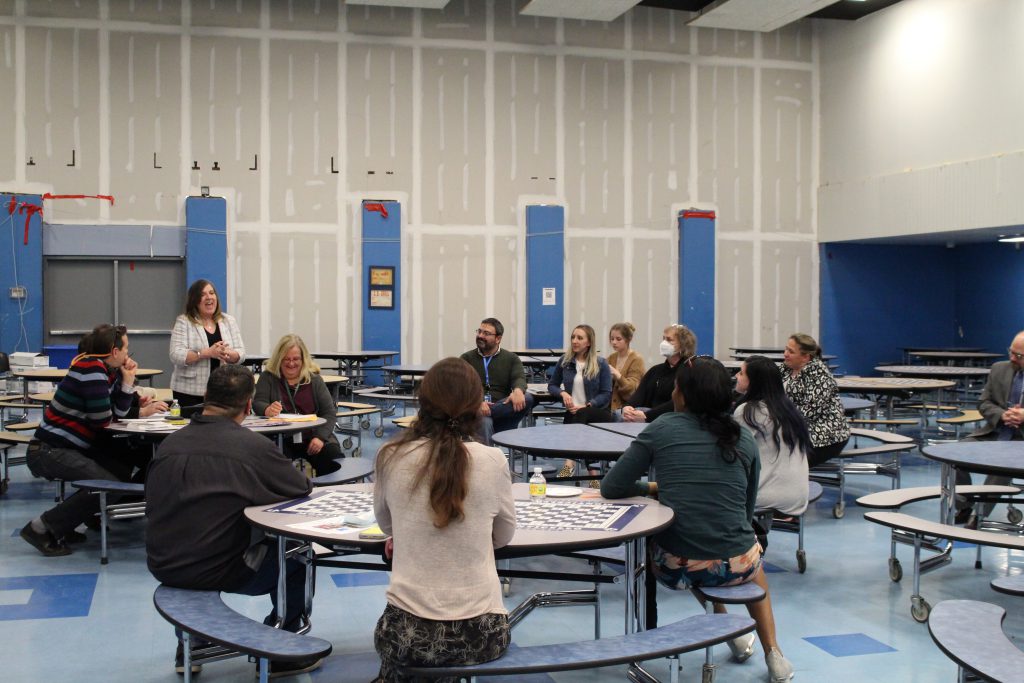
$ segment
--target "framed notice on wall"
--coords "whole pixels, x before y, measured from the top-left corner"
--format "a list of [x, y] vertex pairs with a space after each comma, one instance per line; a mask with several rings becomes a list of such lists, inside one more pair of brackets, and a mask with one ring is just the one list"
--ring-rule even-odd
[[387, 266], [369, 266], [368, 309], [394, 309], [394, 282], [395, 268]]

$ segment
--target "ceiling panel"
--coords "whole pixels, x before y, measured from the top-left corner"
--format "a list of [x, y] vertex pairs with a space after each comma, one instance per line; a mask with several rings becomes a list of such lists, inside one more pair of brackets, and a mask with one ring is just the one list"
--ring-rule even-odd
[[450, 0], [346, 0], [346, 4], [351, 5], [368, 5], [390, 7], [399, 7], [429, 9], [444, 9]]
[[774, 31], [832, 4], [836, 0], [718, 0], [707, 5], [689, 24], [701, 27], [767, 32]]
[[552, 17], [601, 21], [613, 21], [639, 3], [641, 0], [532, 0], [520, 13], [524, 15]]

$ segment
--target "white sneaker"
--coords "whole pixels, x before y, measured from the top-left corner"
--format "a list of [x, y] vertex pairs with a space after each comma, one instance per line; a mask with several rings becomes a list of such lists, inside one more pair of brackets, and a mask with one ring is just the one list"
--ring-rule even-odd
[[771, 683], [784, 683], [791, 680], [794, 676], [794, 672], [792, 664], [787, 660], [777, 648], [772, 648], [770, 652], [766, 655], [766, 663], [769, 671]]
[[751, 657], [754, 651], [755, 634], [751, 633], [728, 641], [728, 646], [732, 653], [732, 659], [736, 662], [742, 663]]

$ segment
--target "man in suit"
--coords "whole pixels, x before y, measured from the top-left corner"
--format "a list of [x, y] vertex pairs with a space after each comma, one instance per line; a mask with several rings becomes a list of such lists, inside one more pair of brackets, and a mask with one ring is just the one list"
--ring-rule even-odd
[[[985, 425], [968, 436], [965, 440], [1024, 440], [1024, 433], [1021, 428], [1024, 423], [1024, 408], [1021, 403], [1024, 392], [1024, 330], [1015, 336], [1008, 350], [1010, 360], [998, 362], [993, 365], [979, 402], [978, 409], [985, 419]], [[966, 521], [967, 528], [977, 528], [978, 517], [988, 517], [995, 503], [983, 502], [976, 515], [968, 505], [958, 505], [957, 522]], [[987, 475], [985, 485], [1007, 485], [1010, 481], [1009, 476]], [[970, 475], [967, 471], [957, 470], [957, 484], [971, 484]]]

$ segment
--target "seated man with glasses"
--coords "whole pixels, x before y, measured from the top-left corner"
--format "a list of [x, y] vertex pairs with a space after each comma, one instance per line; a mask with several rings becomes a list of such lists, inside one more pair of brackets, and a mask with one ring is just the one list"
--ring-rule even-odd
[[[1020, 331], [1014, 338], [1008, 350], [1009, 360], [998, 362], [992, 365], [987, 381], [980, 398], [978, 409], [986, 424], [963, 440], [977, 440], [1022, 441], [1024, 437], [1021, 427], [1024, 422], [1024, 410], [1022, 398], [1024, 391], [1024, 331]], [[993, 501], [982, 502], [976, 514], [967, 502], [958, 498], [956, 523], [966, 523], [968, 528], [977, 528], [978, 517], [986, 518], [995, 506]], [[985, 485], [1005, 485], [1010, 483], [1010, 477], [989, 474], [984, 481]], [[956, 475], [958, 485], [971, 485], [971, 473], [958, 468]]]
[[476, 348], [462, 354], [461, 358], [469, 362], [478, 373], [484, 388], [484, 400], [481, 406], [481, 442], [491, 446], [493, 433], [516, 428], [521, 420], [529, 414], [533, 406], [533, 397], [526, 392], [527, 383], [522, 362], [516, 354], [499, 348], [504, 330], [502, 323], [493, 317], [482, 320], [476, 332]]
[[[26, 462], [31, 472], [37, 476], [68, 481], [87, 479], [128, 480], [134, 465], [103, 448], [100, 435], [114, 417], [125, 417], [133, 405], [137, 364], [128, 354], [129, 344], [126, 327], [103, 324], [94, 328], [78, 345], [82, 352], [74, 358], [66, 376], [59, 384], [26, 451]], [[66, 544], [85, 541], [85, 536], [75, 529], [84, 522], [98, 528], [99, 497], [90, 493], [78, 491], [31, 521], [20, 532], [21, 537], [46, 556], [69, 555], [71, 551]], [[108, 502], [117, 502], [112, 495]]]

